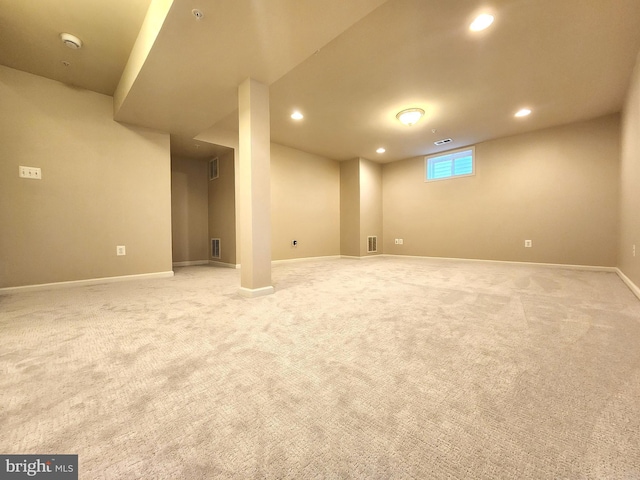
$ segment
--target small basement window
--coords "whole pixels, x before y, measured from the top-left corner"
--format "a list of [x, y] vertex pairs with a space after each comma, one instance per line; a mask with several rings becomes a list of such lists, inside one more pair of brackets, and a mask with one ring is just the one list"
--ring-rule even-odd
[[458, 177], [471, 176], [475, 174], [475, 147], [467, 147], [467, 148], [455, 150], [425, 157], [425, 181], [434, 181]]

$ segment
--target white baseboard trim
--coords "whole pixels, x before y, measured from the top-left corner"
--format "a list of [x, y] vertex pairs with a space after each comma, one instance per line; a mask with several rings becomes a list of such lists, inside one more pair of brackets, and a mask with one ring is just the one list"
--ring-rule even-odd
[[269, 295], [274, 293], [274, 286], [269, 286], [267, 287], [263, 287], [255, 289], [250, 289], [242, 287], [239, 288], [239, 293], [243, 296], [249, 298], [254, 298]]
[[210, 261], [206, 262], [210, 265], [220, 267], [237, 269], [240, 268], [240, 264], [233, 264], [210, 260]]
[[616, 267], [599, 266], [579, 265], [566, 264], [544, 263], [528, 262], [508, 261], [481, 259], [471, 259], [461, 258], [439, 257], [418, 256], [406, 255], [384, 254], [378, 256], [402, 258], [419, 258], [433, 260], [441, 260], [452, 261], [469, 262], [492, 263], [528, 266], [535, 266], [557, 268], [561, 268], [575, 270], [597, 271], [614, 272], [618, 271]]
[[387, 256], [391, 256], [379, 253], [374, 253], [376, 254], [369, 254], [362, 256], [341, 255], [338, 258], [347, 259], [364, 260], [373, 258]]
[[636, 296], [639, 300], [640, 298], [640, 288], [630, 279], [618, 268], [615, 268], [616, 272], [621, 279]]
[[303, 257], [287, 259], [276, 260], [272, 260], [272, 265], [284, 264], [289, 263], [295, 263], [307, 261], [331, 260], [338, 259], [342, 257], [339, 255], [332, 256], [328, 256], [308, 257]]
[[7, 294], [34, 291], [48, 290], [61, 288], [65, 288], [79, 286], [88, 286], [126, 281], [173, 277], [174, 271], [167, 271], [165, 272], [160, 272], [109, 277], [98, 278], [82, 280], [58, 282], [52, 283], [0, 288], [0, 294]]
[[202, 265], [208, 265], [210, 261], [206, 260], [198, 260], [194, 261], [187, 261], [173, 262], [172, 266], [177, 267], [195, 266]]

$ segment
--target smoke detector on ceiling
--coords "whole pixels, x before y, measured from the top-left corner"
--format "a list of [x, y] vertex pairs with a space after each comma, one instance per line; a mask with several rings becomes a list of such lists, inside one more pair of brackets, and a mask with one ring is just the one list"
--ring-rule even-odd
[[80, 49], [82, 46], [82, 41], [77, 37], [68, 33], [61, 33], [60, 36], [62, 42], [68, 47], [72, 49]]

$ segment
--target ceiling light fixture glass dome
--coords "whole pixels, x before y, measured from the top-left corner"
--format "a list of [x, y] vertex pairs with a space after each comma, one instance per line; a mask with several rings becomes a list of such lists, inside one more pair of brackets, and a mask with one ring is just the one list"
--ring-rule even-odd
[[494, 16], [490, 14], [482, 14], [475, 18], [475, 19], [471, 24], [469, 28], [473, 31], [481, 31], [486, 29], [492, 24], [494, 20]]
[[399, 121], [405, 125], [409, 126], [413, 125], [419, 121], [425, 113], [424, 109], [416, 108], [411, 108], [403, 110], [396, 115], [396, 117]]

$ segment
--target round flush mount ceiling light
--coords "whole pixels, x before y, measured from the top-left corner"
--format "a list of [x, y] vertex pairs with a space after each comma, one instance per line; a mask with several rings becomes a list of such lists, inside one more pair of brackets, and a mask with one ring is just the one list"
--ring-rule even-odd
[[61, 33], [60, 36], [62, 42], [68, 47], [72, 49], [80, 49], [82, 46], [82, 41], [77, 37], [68, 33]]
[[418, 108], [411, 108], [403, 110], [396, 115], [396, 117], [403, 125], [411, 126], [418, 122], [426, 112], [422, 109]]
[[382, 147], [381, 147], [376, 150], [376, 152], [379, 154], [381, 154], [386, 152], [386, 149]]
[[494, 16], [490, 14], [482, 14], [476, 17], [469, 27], [471, 31], [481, 31], [486, 29], [492, 24], [494, 20]]
[[523, 108], [516, 112], [514, 116], [519, 118], [521, 117], [525, 117], [531, 114], [532, 112], [531, 110], [527, 108]]
[[304, 116], [298, 111], [296, 111], [291, 114], [291, 118], [295, 120], [300, 120], [304, 118]]

